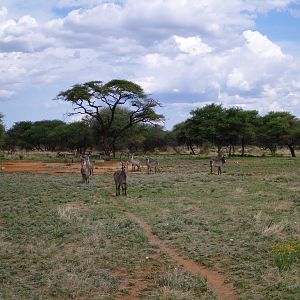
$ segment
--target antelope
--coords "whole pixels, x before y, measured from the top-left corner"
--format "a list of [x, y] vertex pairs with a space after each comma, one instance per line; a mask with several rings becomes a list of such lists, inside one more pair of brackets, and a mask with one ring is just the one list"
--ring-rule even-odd
[[154, 172], [155, 173], [156, 173], [158, 169], [159, 163], [157, 160], [154, 160], [148, 157], [146, 158], [147, 172], [149, 174], [151, 174], [152, 169]]
[[122, 162], [122, 170], [116, 171], [113, 176], [114, 178], [116, 190], [116, 196], [120, 195], [120, 190], [122, 187], [122, 194], [127, 195], [127, 177], [128, 165]]
[[134, 158], [134, 154], [131, 154], [131, 156], [129, 160], [131, 162], [132, 166], [132, 171], [135, 171], [136, 167], [138, 171], [141, 171], [141, 164], [139, 160], [135, 159]]
[[221, 173], [221, 167], [225, 164], [226, 160], [225, 161], [225, 156], [223, 155], [220, 159], [214, 160], [210, 160], [211, 175], [213, 172], [213, 166], [218, 167], [218, 175], [222, 174]]
[[90, 161], [90, 157], [88, 154], [86, 159], [88, 167], [90, 171], [90, 175], [93, 175], [94, 167], [94, 163], [95, 165], [94, 161]]
[[99, 157], [99, 159], [106, 161], [110, 161], [111, 159], [110, 155], [102, 154], [100, 154]]
[[94, 169], [95, 161], [91, 161], [90, 159], [90, 155], [88, 154], [85, 154], [81, 155], [81, 162], [82, 164], [85, 160], [90, 173], [90, 175], [94, 175], [93, 174]]
[[82, 182], [87, 184], [89, 183], [89, 179], [91, 172], [90, 174], [90, 170], [88, 166], [87, 161], [85, 158], [82, 158], [81, 161], [81, 168]]
[[71, 163], [69, 162], [73, 163], [74, 161], [75, 154], [73, 153], [65, 153], [64, 156], [64, 162], [67, 163]]

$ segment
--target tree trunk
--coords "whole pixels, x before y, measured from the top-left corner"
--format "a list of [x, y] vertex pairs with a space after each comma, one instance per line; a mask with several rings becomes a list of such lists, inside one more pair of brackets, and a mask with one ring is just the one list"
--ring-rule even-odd
[[230, 144], [229, 147], [229, 156], [231, 156], [232, 148], [232, 144]]
[[221, 150], [222, 146], [221, 145], [217, 145], [218, 158], [219, 157], [221, 157], [220, 153], [221, 155]]
[[113, 158], [115, 159], [116, 155], [116, 147], [114, 142], [112, 145]]
[[241, 155], [244, 156], [245, 156], [245, 141], [243, 137], [241, 143], [242, 143], [241, 147], [242, 145], [242, 151]]
[[270, 147], [269, 145], [269, 149], [270, 151], [272, 156], [276, 156], [277, 146], [275, 145], [271, 145]]
[[288, 144], [289, 149], [291, 153], [292, 157], [296, 157], [295, 149], [294, 148], [292, 144]]
[[190, 150], [189, 144], [190, 143], [186, 142], [186, 146], [188, 151]]
[[106, 132], [104, 132], [102, 137], [103, 141], [103, 145], [104, 151], [106, 155], [110, 155], [111, 149], [110, 145], [109, 144], [108, 137], [108, 133]]
[[189, 143], [189, 147], [192, 152], [193, 155], [195, 155], [195, 152], [192, 145], [192, 141], [190, 139]]

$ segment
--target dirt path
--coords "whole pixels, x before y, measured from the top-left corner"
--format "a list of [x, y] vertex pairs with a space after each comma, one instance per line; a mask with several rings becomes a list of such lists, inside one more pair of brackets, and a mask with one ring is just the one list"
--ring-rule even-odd
[[[232, 285], [226, 282], [225, 276], [215, 271], [200, 265], [194, 261], [190, 259], [184, 257], [180, 255], [173, 249], [169, 247], [165, 241], [160, 239], [155, 235], [152, 232], [151, 228], [146, 222], [129, 211], [118, 201], [111, 189], [111, 185], [106, 184], [106, 188], [111, 192], [112, 196], [111, 198], [114, 205], [121, 209], [128, 217], [141, 227], [147, 236], [150, 243], [159, 247], [160, 251], [167, 254], [185, 270], [198, 275], [206, 279], [209, 286], [215, 293], [220, 299], [229, 300], [234, 300], [239, 298]], [[139, 286], [138, 284], [134, 288], [130, 290], [129, 295], [126, 296], [126, 299], [138, 299], [136, 295], [145, 289], [145, 284]], [[125, 299], [123, 296], [122, 299]]]

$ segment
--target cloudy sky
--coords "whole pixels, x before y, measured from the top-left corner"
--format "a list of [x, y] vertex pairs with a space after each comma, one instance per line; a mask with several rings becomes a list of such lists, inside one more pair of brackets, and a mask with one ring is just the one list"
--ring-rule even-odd
[[5, 116], [4, 121], [7, 129], [16, 122], [23, 120], [61, 119], [68, 122], [72, 121], [65, 114], [72, 109], [66, 104], [53, 101], [56, 95], [74, 84], [94, 80], [108, 81], [112, 79], [128, 79], [140, 84], [152, 97], [159, 100], [163, 106], [159, 112], [166, 116], [166, 128], [171, 129], [173, 125], [187, 118], [191, 110], [211, 102], [220, 103], [227, 107], [237, 106], [247, 109], [257, 109], [262, 114], [271, 111], [288, 110], [300, 118], [300, 0], [127, 0], [0, 0], [0, 110]]

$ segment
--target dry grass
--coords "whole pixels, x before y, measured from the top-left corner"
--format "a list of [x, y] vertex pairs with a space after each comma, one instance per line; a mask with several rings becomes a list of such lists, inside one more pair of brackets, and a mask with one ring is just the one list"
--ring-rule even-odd
[[67, 203], [58, 207], [58, 214], [61, 219], [65, 221], [70, 221], [71, 217], [78, 217], [78, 211], [84, 209], [84, 205], [81, 203]]

